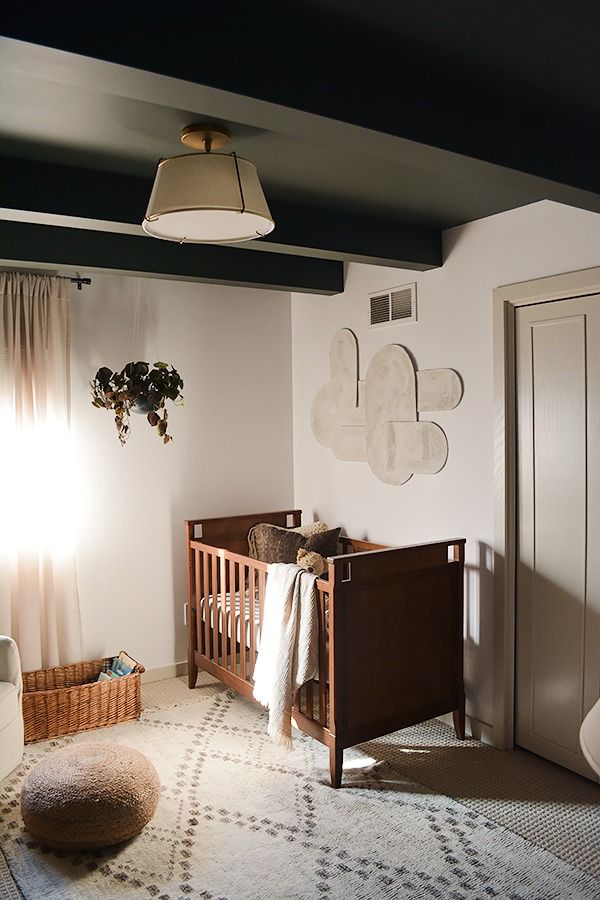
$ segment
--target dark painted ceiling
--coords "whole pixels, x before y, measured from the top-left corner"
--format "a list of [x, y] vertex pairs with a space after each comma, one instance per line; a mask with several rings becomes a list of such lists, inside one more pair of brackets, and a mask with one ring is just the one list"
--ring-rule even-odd
[[[129, 247], [149, 241], [139, 230], [157, 158], [181, 152], [177, 134], [184, 125], [206, 118], [229, 126], [236, 151], [256, 162], [278, 227], [268, 239], [240, 248], [224, 248], [243, 284], [245, 270], [258, 265], [247, 249], [262, 250], [261, 279], [273, 256], [284, 253], [292, 271], [320, 261], [330, 280], [336, 260], [356, 260], [421, 269], [441, 264], [440, 229], [546, 198], [600, 212], [600, 63], [595, 48], [600, 30], [599, 2], [447, 2], [383, 0], [298, 0], [287, 2], [200, 4], [181, 1], [176, 5], [43, 4], [33, 13], [24, 6], [4, 4], [0, 25], [0, 147], [5, 175], [0, 184], [1, 217], [63, 225], [125, 234], [137, 238]], [[21, 252], [22, 221], [3, 230], [15, 255]], [[214, 248], [192, 247], [198, 270]], [[298, 273], [299, 289], [314, 289], [315, 273], [304, 287]], [[281, 259], [273, 267], [281, 279]]]

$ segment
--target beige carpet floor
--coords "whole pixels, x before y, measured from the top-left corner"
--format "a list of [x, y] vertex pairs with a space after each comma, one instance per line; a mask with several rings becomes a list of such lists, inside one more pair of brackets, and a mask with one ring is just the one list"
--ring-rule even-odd
[[[474, 739], [458, 741], [452, 728], [435, 719], [362, 745], [360, 749], [379, 763], [388, 762], [418, 783], [453, 798], [570, 863], [600, 879], [600, 786], [524, 750], [498, 751]], [[182, 677], [144, 685], [144, 706], [150, 709], [178, 703], [194, 702], [194, 694], [187, 686], [187, 677]], [[221, 690], [219, 683], [202, 674], [198, 682]]]
[[[335, 792], [328, 786], [327, 753], [315, 740], [298, 735], [291, 755], [272, 745], [265, 736], [266, 713], [203, 675], [195, 692], [189, 691], [184, 678], [144, 685], [144, 712], [140, 721], [28, 747], [22, 768], [0, 784], [0, 898], [11, 900], [116, 900], [122, 898], [231, 900], [340, 898], [423, 900], [483, 900], [491, 897], [515, 900], [597, 900], [600, 896], [600, 787], [522, 751], [500, 753], [473, 740], [458, 743], [449, 727], [435, 720], [347, 751], [343, 788]], [[37, 761], [64, 743], [106, 740], [108, 752], [118, 752], [118, 744], [133, 746], [147, 754], [159, 770], [164, 789], [157, 815], [138, 838], [112, 850], [73, 854], [44, 850], [23, 829], [17, 804], [22, 779]]]

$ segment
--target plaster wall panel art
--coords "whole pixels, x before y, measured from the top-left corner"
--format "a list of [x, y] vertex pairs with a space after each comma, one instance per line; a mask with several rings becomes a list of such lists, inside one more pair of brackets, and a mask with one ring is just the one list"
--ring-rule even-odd
[[358, 403], [355, 407], [334, 411], [333, 416], [336, 426], [331, 447], [336, 458], [343, 461], [366, 461], [367, 457], [366, 440], [366, 431], [365, 382], [358, 382]]
[[312, 405], [311, 420], [313, 433], [319, 443], [332, 449], [336, 458], [346, 461], [366, 461], [365, 407], [364, 402], [364, 384], [358, 383], [358, 345], [355, 335], [348, 329], [340, 329], [333, 337], [330, 347], [330, 381], [317, 392]]
[[353, 408], [357, 407], [358, 381], [358, 346], [356, 336], [348, 329], [340, 329], [333, 337], [330, 347], [331, 400], [335, 408], [340, 410]]
[[435, 423], [418, 421], [418, 412], [455, 409], [462, 397], [462, 382], [457, 373], [450, 369], [433, 369], [416, 372], [410, 354], [400, 345], [388, 345], [377, 352], [370, 363], [365, 382], [358, 381], [358, 346], [354, 334], [348, 329], [340, 329], [333, 338], [330, 351], [330, 381], [317, 392], [312, 405], [311, 416], [313, 433], [318, 441], [332, 450], [336, 458], [343, 461], [366, 461], [377, 478], [387, 484], [398, 485], [405, 483], [415, 474], [434, 474], [444, 467], [448, 454], [448, 445], [444, 431]]
[[438, 369], [422, 370], [417, 371], [417, 403], [419, 412], [439, 411], [452, 410], [458, 405], [462, 397], [462, 383], [459, 376], [454, 370], [442, 368]]

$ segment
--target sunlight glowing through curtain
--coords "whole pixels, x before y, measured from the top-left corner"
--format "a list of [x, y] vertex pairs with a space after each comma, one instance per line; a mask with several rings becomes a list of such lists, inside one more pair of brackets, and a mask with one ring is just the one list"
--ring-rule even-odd
[[10, 634], [18, 643], [24, 670], [81, 660], [81, 631], [74, 556], [74, 466], [69, 423], [69, 310], [70, 284], [68, 279], [16, 273], [0, 273], [0, 632]]

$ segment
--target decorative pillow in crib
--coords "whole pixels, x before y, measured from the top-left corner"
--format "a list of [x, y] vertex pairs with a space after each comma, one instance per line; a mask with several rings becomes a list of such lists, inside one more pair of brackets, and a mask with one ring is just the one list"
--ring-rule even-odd
[[[299, 534], [305, 538], [309, 538], [317, 533], [322, 533], [328, 531], [328, 526], [323, 522], [315, 522], [292, 529], [288, 529], [267, 523], [261, 523], [251, 528], [248, 534], [249, 557], [267, 562], [265, 558], [267, 539], [269, 541], [274, 529], [288, 533]], [[294, 559], [284, 561], [296, 562], [295, 556]]]
[[[263, 560], [265, 552], [266, 543], [269, 530], [275, 528], [279, 528], [279, 526], [270, 525], [269, 523], [261, 523], [252, 527], [248, 533], [248, 540], [249, 556], [254, 559]], [[280, 528], [281, 531], [288, 531], [284, 528]]]
[[337, 528], [314, 534], [305, 541], [304, 550], [315, 552], [323, 557], [334, 556], [338, 555], [338, 545], [339, 535], [341, 528]]
[[328, 525], [322, 521], [314, 522], [299, 526], [295, 528], [291, 529], [292, 530], [299, 533], [308, 539], [309, 538], [316, 534], [327, 532], [329, 529]]
[[328, 565], [327, 560], [323, 558], [320, 554], [314, 551], [307, 550], [304, 548], [299, 548], [297, 555], [297, 565], [313, 573], [318, 577], [328, 573]]
[[265, 529], [277, 526], [271, 526], [267, 523], [261, 523], [252, 527], [248, 533], [248, 554], [251, 558], [261, 560], [264, 554], [266, 535]]
[[295, 531], [264, 523], [253, 527], [249, 535], [249, 546], [253, 541], [256, 554], [254, 557], [266, 563], [296, 563], [298, 550], [306, 544], [307, 538]]

